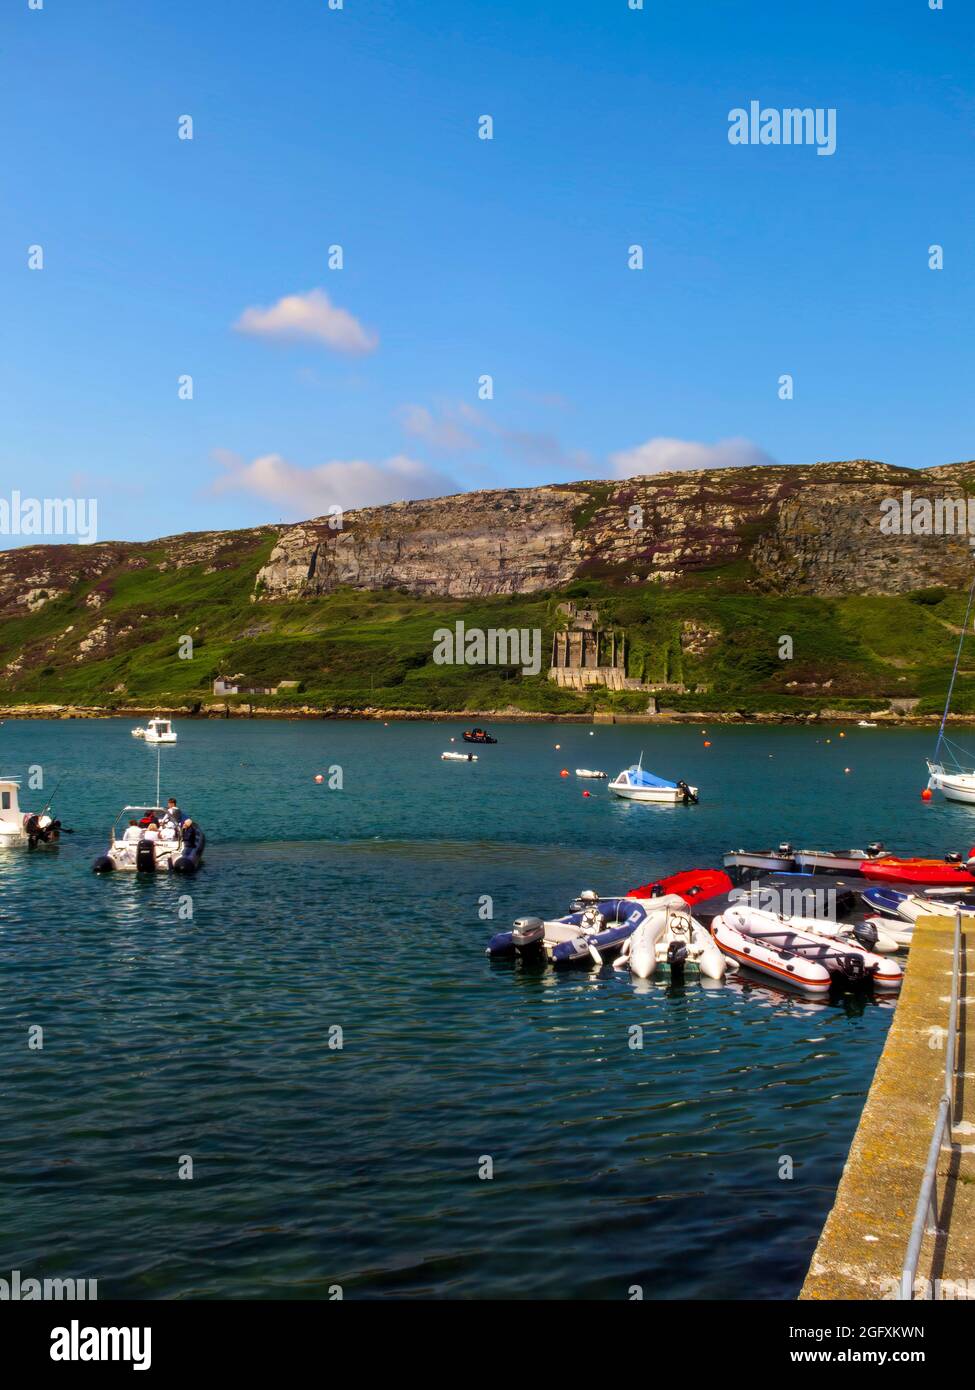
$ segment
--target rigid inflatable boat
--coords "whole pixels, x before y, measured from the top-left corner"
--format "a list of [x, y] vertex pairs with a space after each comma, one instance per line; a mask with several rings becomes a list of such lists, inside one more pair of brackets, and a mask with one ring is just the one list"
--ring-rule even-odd
[[822, 963], [806, 958], [783, 944], [747, 937], [726, 922], [723, 915], [718, 915], [711, 924], [711, 934], [722, 952], [741, 966], [759, 973], [779, 984], [791, 987], [813, 996], [826, 996], [831, 988], [832, 976]]
[[651, 978], [659, 969], [668, 969], [673, 977], [688, 970], [694, 970], [711, 979], [722, 980], [727, 968], [725, 959], [708, 931], [692, 917], [683, 899], [672, 894], [663, 899], [655, 899], [647, 903], [647, 914], [625, 940], [613, 969], [629, 969], [633, 976], [643, 979]]
[[863, 897], [865, 905], [893, 919], [899, 919], [913, 924], [919, 917], [928, 915], [952, 918], [959, 912], [968, 917], [975, 915], [975, 899], [951, 896], [945, 897], [910, 894], [890, 888], [878, 888], [865, 890]]
[[878, 988], [899, 989], [903, 980], [903, 971], [896, 962], [851, 940], [840, 941], [809, 928], [812, 923], [820, 930], [825, 923], [818, 919], [799, 919], [804, 925], [797, 925], [795, 921], [743, 904], [730, 907], [722, 916], [724, 923], [744, 937], [761, 944], [792, 952], [806, 960], [821, 964], [833, 977], [851, 983], [872, 983]]
[[464, 732], [462, 736], [464, 741], [468, 743], [481, 744], [497, 744], [497, 739], [489, 735], [482, 728], [476, 728]]
[[940, 860], [929, 858], [899, 858], [887, 855], [876, 859], [864, 860], [859, 866], [859, 871], [864, 877], [874, 880], [930, 886], [975, 886], [975, 879], [957, 855]]
[[691, 906], [731, 891], [733, 886], [731, 878], [721, 870], [707, 869], [692, 869], [664, 877], [628, 891], [627, 898], [656, 898], [669, 894], [676, 894]]
[[95, 859], [92, 868], [95, 873], [108, 873], [116, 870], [136, 872], [173, 872], [185, 874], [194, 874], [202, 863], [206, 836], [191, 820], [177, 828], [177, 836], [172, 839], [125, 838], [132, 821], [143, 822], [150, 818], [161, 825], [166, 815], [164, 808], [154, 807], [147, 808], [143, 805], [124, 807], [115, 820], [107, 853]]
[[578, 899], [573, 905], [570, 913], [558, 919], [549, 920], [528, 916], [516, 918], [512, 930], [499, 933], [491, 938], [485, 952], [492, 957], [516, 956], [524, 958], [548, 959], [555, 967], [584, 962], [601, 965], [604, 956], [618, 953], [627, 938], [646, 918], [650, 909], [648, 904], [625, 898], [598, 898], [596, 905], [606, 925], [601, 931], [589, 932], [583, 926], [584, 911]]

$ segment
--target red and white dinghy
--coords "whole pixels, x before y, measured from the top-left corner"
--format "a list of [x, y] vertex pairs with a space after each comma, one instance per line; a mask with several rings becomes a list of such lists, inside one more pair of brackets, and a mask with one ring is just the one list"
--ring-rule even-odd
[[722, 914], [724, 924], [752, 942], [800, 957], [807, 962], [820, 964], [833, 977], [852, 984], [871, 983], [878, 989], [898, 990], [903, 982], [903, 971], [900, 965], [889, 957], [872, 951], [851, 940], [839, 941], [816, 930], [806, 930], [797, 922], [745, 904], [734, 904]]
[[812, 996], [826, 996], [831, 988], [832, 976], [825, 966], [785, 948], [746, 936], [726, 922], [723, 915], [718, 915], [711, 923], [711, 934], [722, 953], [742, 966], [761, 974], [778, 984], [795, 989]]

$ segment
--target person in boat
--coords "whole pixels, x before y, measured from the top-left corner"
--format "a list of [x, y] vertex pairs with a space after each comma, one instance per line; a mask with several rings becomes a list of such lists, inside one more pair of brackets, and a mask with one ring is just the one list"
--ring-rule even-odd
[[200, 831], [191, 818], [187, 817], [183, 822], [182, 827], [182, 837], [183, 845], [185, 850], [192, 850], [196, 848], [199, 842]]
[[143, 832], [143, 828], [138, 820], [134, 819], [130, 819], [129, 825], [123, 834], [122, 839], [124, 843], [131, 844], [136, 844], [141, 840]]
[[597, 934], [605, 929], [606, 919], [599, 909], [599, 902], [598, 895], [592, 890], [584, 890], [580, 895], [579, 900], [582, 906], [582, 916], [580, 924], [582, 931], [587, 934]]
[[165, 816], [160, 827], [159, 836], [160, 841], [170, 843], [175, 842], [179, 837], [179, 826], [175, 820]]
[[164, 814], [164, 819], [178, 826], [182, 825], [185, 819], [183, 814], [177, 804], [175, 798], [169, 797], [166, 810]]
[[146, 828], [144, 832], [143, 838], [151, 843], [155, 843], [159, 838], [159, 827], [156, 821], [152, 820]]

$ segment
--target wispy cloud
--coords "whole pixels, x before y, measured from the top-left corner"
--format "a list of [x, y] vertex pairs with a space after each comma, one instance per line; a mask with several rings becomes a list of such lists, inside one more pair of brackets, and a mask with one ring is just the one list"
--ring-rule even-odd
[[400, 422], [406, 434], [420, 440], [434, 448], [449, 451], [464, 451], [477, 448], [478, 444], [469, 431], [460, 426], [447, 410], [436, 416], [425, 406], [409, 404], [402, 407], [399, 413]]
[[322, 515], [333, 505], [345, 510], [397, 501], [446, 495], [460, 491], [458, 484], [450, 477], [404, 455], [397, 455], [377, 463], [365, 460], [334, 460], [306, 468], [291, 463], [277, 453], [266, 454], [247, 462], [227, 451], [216, 450], [213, 456], [225, 471], [213, 484], [213, 492], [241, 491], [276, 504], [284, 509], [289, 520], [299, 520]]
[[751, 441], [740, 437], [725, 439], [711, 445], [694, 441], [658, 436], [630, 449], [614, 453], [609, 458], [612, 475], [621, 478], [646, 474], [748, 466], [765, 466], [775, 464], [776, 460]]
[[337, 352], [352, 355], [362, 355], [374, 351], [378, 344], [378, 335], [369, 331], [348, 311], [334, 304], [323, 289], [314, 288], [304, 293], [285, 296], [268, 308], [247, 307], [234, 325], [235, 331], [252, 336], [287, 342], [309, 341], [323, 345]]

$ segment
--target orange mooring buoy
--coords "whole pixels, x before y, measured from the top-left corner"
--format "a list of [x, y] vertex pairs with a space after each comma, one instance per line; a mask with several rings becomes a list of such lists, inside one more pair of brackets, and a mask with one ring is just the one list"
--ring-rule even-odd
[[322, 783], [324, 779], [322, 774], [316, 774], [314, 779], [316, 783]]
[[707, 748], [711, 746], [711, 741], [709, 740], [705, 740], [703, 745], [706, 749]]
[[569, 774], [567, 769], [562, 769], [560, 773], [560, 777], [568, 777]]
[[924, 788], [921, 793], [921, 799], [924, 801], [930, 801], [932, 798], [932, 793], [930, 788]]

